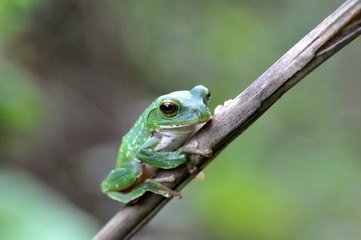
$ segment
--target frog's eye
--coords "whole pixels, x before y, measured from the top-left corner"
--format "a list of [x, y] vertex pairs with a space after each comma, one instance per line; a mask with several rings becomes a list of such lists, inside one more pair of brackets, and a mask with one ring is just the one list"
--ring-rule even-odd
[[171, 117], [175, 116], [178, 112], [178, 104], [171, 100], [164, 100], [160, 103], [159, 108], [163, 116], [167, 117]]
[[209, 103], [211, 99], [211, 94], [209, 90], [207, 89], [205, 93], [205, 97], [204, 95], [206, 102], [207, 103]]

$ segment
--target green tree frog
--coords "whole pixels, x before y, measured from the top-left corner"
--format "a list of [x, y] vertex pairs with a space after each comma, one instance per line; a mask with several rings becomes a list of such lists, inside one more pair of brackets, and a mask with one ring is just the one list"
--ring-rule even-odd
[[138, 198], [148, 191], [161, 195], [168, 198], [174, 196], [180, 198], [181, 194], [172, 190], [161, 184], [161, 182], [174, 181], [174, 177], [167, 179], [152, 179], [159, 168], [164, 169], [171, 169], [186, 163], [190, 170], [190, 164], [187, 160], [189, 154], [196, 154], [206, 156], [211, 156], [211, 150], [207, 149], [197, 149], [197, 146], [191, 147], [181, 147], [184, 142], [204, 125], [207, 121], [211, 119], [211, 113], [208, 107], [211, 95], [209, 91], [206, 87], [199, 85], [188, 91], [178, 91], [158, 97], [141, 115], [135, 124], [123, 138], [119, 150], [115, 168], [108, 175], [103, 181], [101, 185], [102, 192], [111, 198], [121, 202], [127, 203]]

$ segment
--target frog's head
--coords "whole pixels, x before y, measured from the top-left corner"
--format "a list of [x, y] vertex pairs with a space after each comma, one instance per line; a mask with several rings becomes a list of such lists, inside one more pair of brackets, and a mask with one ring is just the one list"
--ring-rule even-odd
[[211, 113], [207, 105], [208, 105], [211, 96], [209, 90], [203, 86], [199, 85], [188, 91], [179, 91], [173, 92], [169, 94], [161, 96], [154, 102], [153, 109], [149, 112], [148, 119], [148, 123], [151, 128], [155, 129], [164, 128], [162, 129], [178, 128], [187, 126], [191, 125], [195, 125], [207, 122], [211, 117]]

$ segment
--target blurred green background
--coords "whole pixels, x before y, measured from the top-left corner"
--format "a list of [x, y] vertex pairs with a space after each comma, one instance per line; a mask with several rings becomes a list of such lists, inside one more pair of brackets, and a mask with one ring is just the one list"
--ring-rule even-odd
[[[69, 0], [2, 0], [0, 7], [0, 239], [89, 239], [122, 205], [100, 194], [99, 183], [113, 166], [121, 137], [131, 126], [138, 116], [155, 97], [174, 90], [189, 89], [198, 84], [206, 85], [213, 93], [212, 108], [237, 95], [300, 39], [343, 2], [334, 0], [214, 1], [179, 1], [163, 0], [149, 1], [127, 0], [123, 1]], [[205, 181], [195, 181], [183, 189], [183, 200], [172, 200], [146, 228], [137, 234], [136, 239], [204, 239], [295, 240], [346, 239], [361, 239], [361, 101], [360, 88], [361, 41], [357, 39], [315, 71], [289, 92], [210, 164], [205, 171]]]

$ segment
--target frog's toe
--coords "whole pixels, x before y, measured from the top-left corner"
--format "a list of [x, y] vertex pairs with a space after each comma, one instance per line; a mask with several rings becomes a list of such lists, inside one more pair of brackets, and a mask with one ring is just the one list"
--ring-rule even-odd
[[161, 177], [155, 178], [153, 178], [153, 180], [160, 183], [171, 182], [175, 182], [176, 178], [174, 175], [170, 175], [170, 176]]
[[199, 154], [200, 155], [206, 157], [211, 157], [212, 155], [212, 150], [210, 149], [201, 149], [203, 150], [198, 150], [200, 151]]

